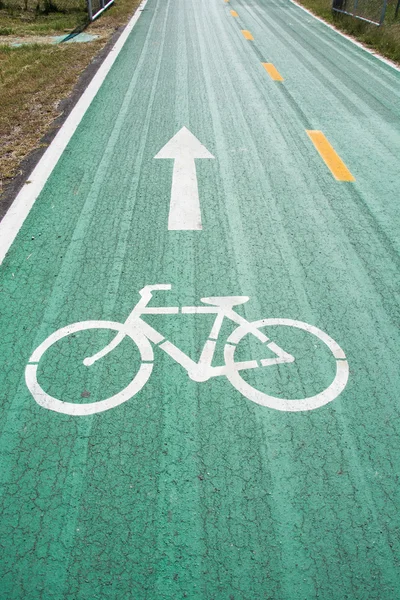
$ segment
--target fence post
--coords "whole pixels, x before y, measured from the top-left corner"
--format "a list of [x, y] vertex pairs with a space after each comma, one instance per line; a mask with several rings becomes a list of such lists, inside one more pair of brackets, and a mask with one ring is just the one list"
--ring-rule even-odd
[[379, 24], [380, 25], [382, 25], [383, 22], [385, 17], [387, 5], [387, 0], [384, 0], [384, 1], [383, 5], [380, 19]]
[[91, 0], [87, 0], [87, 7], [90, 23], [93, 19], [93, 13], [92, 6], [92, 2]]

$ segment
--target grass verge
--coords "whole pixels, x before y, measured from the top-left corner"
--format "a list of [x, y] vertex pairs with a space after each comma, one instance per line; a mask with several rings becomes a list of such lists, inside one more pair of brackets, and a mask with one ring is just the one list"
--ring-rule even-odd
[[56, 32], [61, 33], [66, 29], [71, 30], [87, 22], [86, 0], [0, 0], [0, 36], [21, 36], [44, 35]]
[[400, 65], [400, 17], [395, 21], [394, 16], [396, 0], [389, 1], [389, 3], [384, 24], [380, 26], [373, 25], [352, 17], [333, 12], [331, 8], [332, 3], [331, 0], [296, 0], [307, 9], [342, 31], [353, 37], [360, 42], [396, 63]]
[[[39, 43], [14, 47], [0, 44], [0, 199], [8, 184], [20, 171], [21, 161], [33, 150], [40, 147], [43, 136], [54, 126], [53, 122], [61, 113], [60, 102], [71, 94], [81, 73], [90, 63], [111, 37], [115, 30], [126, 23], [139, 4], [140, 0], [116, 0], [115, 4], [96, 21], [88, 27], [87, 32], [100, 35], [99, 39], [88, 43], [80, 43], [52, 45]], [[15, 19], [13, 34], [20, 37], [40, 35], [40, 18], [37, 29], [31, 22], [31, 29], [27, 30], [25, 21], [20, 27]], [[51, 25], [59, 21], [50, 19], [43, 34], [59, 34], [58, 24], [53, 29]], [[66, 17], [70, 15], [58, 15], [59, 18]], [[0, 31], [3, 24], [0, 19]]]

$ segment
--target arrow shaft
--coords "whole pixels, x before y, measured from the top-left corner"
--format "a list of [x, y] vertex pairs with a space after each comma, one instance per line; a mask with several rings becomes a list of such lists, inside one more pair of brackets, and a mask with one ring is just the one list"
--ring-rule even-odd
[[191, 158], [177, 158], [174, 162], [170, 207], [168, 226], [168, 230], [202, 230], [200, 206], [195, 161]]

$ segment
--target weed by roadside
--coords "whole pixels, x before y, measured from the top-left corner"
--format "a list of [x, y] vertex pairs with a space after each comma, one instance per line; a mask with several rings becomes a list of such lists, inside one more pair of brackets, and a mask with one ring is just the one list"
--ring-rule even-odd
[[84, 23], [88, 20], [85, 0], [0, 0], [0, 36], [13, 35], [23, 36], [24, 35], [45, 35], [54, 32], [62, 32], [66, 29], [71, 30]]
[[62, 45], [53, 46], [29, 45], [16, 48], [0, 47], [0, 102], [1, 106], [0, 117], [0, 145], [1, 149], [0, 160], [0, 184], [4, 184], [17, 173], [19, 163], [33, 148], [37, 147], [42, 137], [51, 126], [52, 121], [59, 115], [58, 106], [60, 99], [68, 95], [72, 89], [83, 67], [87, 65], [103, 44], [102, 42], [88, 44]]
[[[21, 161], [34, 149], [39, 147], [41, 138], [51, 129], [53, 121], [60, 113], [59, 105], [61, 100], [67, 97], [72, 91], [80, 75], [110, 38], [114, 31], [126, 23], [137, 7], [140, 0], [116, 0], [115, 4], [87, 29], [88, 33], [99, 34], [100, 38], [89, 43], [63, 44], [54, 45], [34, 44], [12, 47], [0, 44], [0, 198], [8, 182], [17, 175]], [[46, 35], [59, 33], [61, 25], [55, 25], [60, 21], [49, 19], [45, 29], [40, 29], [41, 25], [30, 24], [14, 25], [16, 36], [39, 35], [41, 31]], [[62, 30], [67, 29], [66, 21], [62, 21]], [[0, 20], [0, 29], [4, 26]]]
[[332, 4], [331, 0], [296, 0], [301, 4], [326, 21], [353, 37], [367, 46], [400, 65], [400, 14], [397, 20], [394, 19], [395, 1], [389, 2], [385, 23], [380, 27], [373, 25], [352, 17], [332, 12], [331, 6]]
[[87, 18], [86, 12], [63, 13], [52, 13], [48, 15], [40, 15], [36, 17], [31, 14], [22, 17], [10, 14], [6, 11], [0, 9], [0, 36], [15, 36], [38, 35], [61, 34], [66, 31], [71, 31], [80, 25], [86, 22]]

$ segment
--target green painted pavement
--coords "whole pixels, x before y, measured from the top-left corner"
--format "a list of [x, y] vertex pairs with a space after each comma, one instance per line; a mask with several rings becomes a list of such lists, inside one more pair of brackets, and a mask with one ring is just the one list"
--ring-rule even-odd
[[[0, 587], [3, 598], [56, 599], [311, 599], [362, 598], [388, 600], [398, 597], [399, 575], [399, 307], [398, 175], [400, 74], [333, 32], [289, 2], [194, 0], [149, 0], [136, 26], [24, 224], [1, 268], [1, 531], [2, 563]], [[322, 329], [343, 348], [350, 366], [349, 383], [337, 399], [314, 411], [280, 412], [249, 401], [222, 376], [201, 383], [191, 380], [184, 369], [156, 347], [153, 374], [139, 393], [118, 407], [89, 417], [69, 416], [39, 407], [25, 385], [24, 370], [33, 351], [53, 332], [73, 322], [93, 320], [125, 321], [145, 285], [172, 283], [172, 290], [155, 292], [153, 306], [195, 306], [206, 296], [249, 295], [250, 301], [236, 310], [250, 321], [266, 318], [298, 319]], [[137, 349], [128, 339], [92, 367], [83, 367], [82, 358], [101, 349], [111, 338], [105, 331], [65, 338], [48, 350], [39, 364], [39, 381], [48, 393], [69, 402], [91, 402], [107, 398], [129, 383], [140, 365]], [[303, 398], [322, 391], [333, 380], [335, 363], [325, 345], [307, 333], [274, 327], [268, 336], [296, 357], [295, 362], [242, 374], [252, 385], [281, 398]], [[173, 166], [172, 160], [154, 160], [155, 154], [185, 125], [216, 159], [196, 162], [203, 231], [168, 231]], [[196, 361], [212, 327], [213, 315], [172, 314], [143, 318]], [[314, 148], [305, 129], [322, 130], [355, 177], [355, 183], [336, 182]], [[270, 357], [256, 340], [239, 350], [242, 360]], [[223, 364], [223, 345], [233, 327], [224, 323], [216, 350], [215, 364]], [[282, 83], [271, 81], [260, 62], [272, 62], [285, 79]], [[255, 42], [245, 41], [239, 29], [250, 30]], [[230, 16], [230, 8], [237, 10], [240, 22]]]

